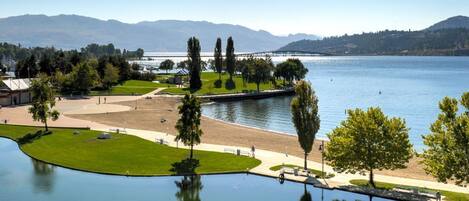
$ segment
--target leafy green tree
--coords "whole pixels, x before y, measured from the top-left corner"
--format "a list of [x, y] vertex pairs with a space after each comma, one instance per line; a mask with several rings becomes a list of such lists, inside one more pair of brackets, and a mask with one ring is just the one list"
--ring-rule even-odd
[[136, 55], [140, 60], [144, 55], [144, 50], [140, 48], [139, 47], [136, 51]]
[[182, 61], [177, 63], [177, 64], [176, 68], [179, 69], [184, 69], [189, 70], [189, 60], [184, 60]]
[[235, 71], [235, 65], [236, 61], [235, 54], [234, 43], [232, 38], [231, 36], [227, 39], [226, 54], [226, 70], [229, 74], [230, 78], [228, 79], [232, 80], [232, 77]]
[[318, 99], [315, 94], [314, 90], [311, 88], [310, 84], [305, 81], [300, 81], [295, 88], [296, 97], [292, 100], [291, 104], [292, 120], [295, 126], [297, 133], [299, 142], [301, 147], [304, 151], [304, 169], [307, 170], [307, 155], [311, 152], [314, 143], [315, 137], [320, 127], [320, 121], [318, 109]]
[[204, 132], [200, 129], [200, 125], [201, 109], [200, 102], [196, 96], [190, 94], [186, 94], [182, 100], [182, 105], [179, 106], [179, 113], [181, 116], [177, 123], [175, 127], [178, 131], [178, 135], [176, 136], [175, 141], [181, 141], [185, 145], [190, 147], [190, 156], [189, 158], [192, 162], [193, 156], [193, 146], [199, 144], [201, 141], [200, 137]]
[[172, 60], [168, 59], [160, 63], [159, 69], [163, 70], [167, 70], [166, 71], [167, 74], [169, 70], [173, 70], [175, 64]]
[[106, 66], [104, 72], [104, 76], [102, 80], [102, 82], [103, 86], [107, 89], [111, 88], [113, 85], [118, 83], [119, 77], [119, 70], [111, 64], [106, 64]]
[[35, 78], [39, 71], [37, 63], [36, 56], [33, 54], [23, 59], [18, 61], [16, 65], [16, 76], [20, 78]]
[[195, 90], [199, 89], [202, 87], [201, 74], [201, 62], [200, 51], [201, 49], [200, 44], [198, 39], [194, 37], [191, 37], [188, 41], [188, 60], [190, 76], [190, 89]]
[[40, 73], [44, 73], [48, 75], [49, 77], [54, 71], [54, 67], [51, 59], [49, 55], [45, 54], [41, 56], [41, 58], [38, 65], [39, 65], [39, 69]]
[[427, 147], [423, 154], [423, 163], [425, 166], [425, 171], [435, 177], [441, 182], [446, 182], [453, 179], [458, 184], [469, 183], [469, 92], [465, 92], [462, 96], [460, 102], [464, 109], [463, 113], [458, 113], [458, 101], [453, 98], [446, 97], [438, 104], [441, 111], [437, 119], [430, 127], [431, 134], [424, 136], [423, 135], [424, 143]]
[[304, 79], [305, 76], [308, 71], [308, 69], [304, 67], [303, 63], [298, 59], [287, 59], [287, 61], [277, 64], [277, 65], [274, 71], [274, 76], [278, 78], [281, 77], [283, 78], [283, 82], [284, 86], [287, 80], [291, 86], [293, 80], [299, 80]]
[[221, 38], [217, 38], [217, 39], [214, 51], [214, 62], [216, 71], [219, 75], [219, 80], [221, 80], [221, 76], [223, 63], [222, 46], [222, 43]]
[[270, 58], [263, 59], [259, 58], [253, 58], [249, 63], [249, 76], [248, 81], [256, 83], [257, 87], [257, 92], [260, 92], [260, 84], [263, 83], [270, 81], [273, 67], [273, 64]]
[[92, 60], [92, 61], [80, 63], [78, 65], [74, 66], [70, 75], [69, 74], [69, 79], [71, 79], [73, 84], [73, 88], [81, 92], [88, 93], [92, 87], [95, 87], [99, 82], [99, 76], [96, 70], [95, 71], [95, 66], [97, 66], [97, 62]]
[[34, 121], [39, 121], [44, 124], [46, 132], [48, 130], [48, 126], [47, 121], [50, 117], [52, 121], [58, 120], [60, 113], [56, 110], [51, 109], [55, 106], [55, 95], [48, 78], [44, 75], [40, 75], [38, 79], [32, 80], [30, 89], [32, 96], [32, 105], [29, 109], [29, 113], [31, 113]]
[[409, 160], [412, 156], [412, 146], [409, 141], [408, 132], [409, 131], [404, 120], [399, 118], [389, 118], [378, 108], [371, 107], [366, 111], [359, 109], [351, 110], [347, 110], [348, 118], [344, 121], [328, 135], [330, 141], [325, 153], [325, 158], [336, 171], [341, 172], [354, 173], [358, 172], [364, 175], [367, 170], [369, 173], [369, 183], [375, 188], [373, 170], [391, 170], [405, 168]]

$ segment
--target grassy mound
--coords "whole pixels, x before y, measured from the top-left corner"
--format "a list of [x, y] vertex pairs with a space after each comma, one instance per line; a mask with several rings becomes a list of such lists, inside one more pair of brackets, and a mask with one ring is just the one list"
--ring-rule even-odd
[[[244, 92], [257, 91], [257, 85], [254, 83], [247, 83], [247, 82], [243, 84], [243, 79], [239, 76], [233, 76], [233, 82], [229, 82], [229, 75], [226, 73], [222, 74], [220, 82], [218, 73], [210, 72], [203, 72], [201, 75], [202, 84], [202, 88], [196, 91], [192, 91], [188, 88], [169, 88], [164, 90], [163, 92], [174, 94], [184, 94], [192, 92], [198, 95], [220, 94], [239, 93]], [[270, 83], [260, 83], [260, 90], [265, 90], [274, 89], [274, 86]]]
[[[37, 135], [42, 128], [35, 127], [0, 125], [0, 136], [9, 138], [18, 141], [25, 136], [34, 136], [33, 140], [20, 144], [20, 148], [30, 156], [43, 161], [65, 167], [86, 171], [111, 174], [148, 176], [155, 175], [172, 175], [178, 173], [174, 167], [186, 159], [189, 152], [185, 149], [179, 149], [157, 144], [134, 136], [118, 134], [112, 134], [112, 139], [102, 140], [98, 140], [97, 137], [101, 132], [91, 130], [77, 129], [62, 129], [52, 128], [50, 134], [44, 135]], [[195, 151], [195, 158], [199, 161], [195, 173], [201, 174], [206, 173], [217, 173], [246, 171], [260, 164], [259, 160], [247, 157], [215, 152], [201, 151]]]

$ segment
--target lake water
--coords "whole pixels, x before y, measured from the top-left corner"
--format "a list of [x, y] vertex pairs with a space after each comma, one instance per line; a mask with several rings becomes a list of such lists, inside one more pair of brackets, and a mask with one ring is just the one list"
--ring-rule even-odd
[[[313, 57], [302, 59], [309, 72], [305, 78], [311, 82], [319, 101], [319, 108], [321, 123], [321, 127], [317, 137], [326, 139], [326, 134], [346, 118], [345, 110], [355, 108], [380, 107], [387, 115], [404, 118], [410, 130], [410, 139], [417, 151], [421, 151], [424, 147], [421, 136], [429, 133], [429, 125], [435, 121], [439, 112], [438, 103], [443, 97], [447, 96], [460, 98], [464, 91], [469, 91], [469, 57], [414, 57], [381, 56], [377, 57]], [[203, 114], [210, 117], [244, 125], [296, 135], [295, 129], [291, 121], [290, 102], [292, 97], [278, 97], [260, 100], [249, 100], [234, 102], [224, 102], [207, 105], [203, 107]]]
[[[303, 184], [291, 182], [279, 183], [276, 179], [252, 175], [240, 174], [201, 176], [188, 177], [186, 178], [177, 176], [171, 177], [130, 177], [105, 175], [81, 172], [53, 166], [33, 160], [22, 153], [15, 142], [0, 137], [0, 200], [5, 201], [116, 201], [136, 200], [141, 201], [173, 201], [177, 200], [184, 201], [241, 201], [250, 200], [291, 201], [300, 200], [306, 191]], [[369, 200], [369, 196], [336, 190], [327, 190], [307, 185], [306, 189], [310, 194], [313, 200]], [[384, 201], [387, 199], [377, 198], [371, 198], [377, 201]]]

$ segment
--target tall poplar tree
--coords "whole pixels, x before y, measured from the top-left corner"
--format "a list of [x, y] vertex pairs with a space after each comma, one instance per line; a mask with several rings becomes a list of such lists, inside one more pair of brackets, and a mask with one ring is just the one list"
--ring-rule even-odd
[[188, 41], [188, 45], [187, 49], [190, 78], [190, 89], [194, 90], [198, 90], [202, 87], [201, 74], [201, 60], [200, 53], [201, 49], [200, 44], [198, 39], [194, 37], [191, 37]]
[[301, 147], [304, 151], [304, 169], [307, 170], [307, 156], [312, 150], [316, 134], [320, 127], [320, 121], [318, 109], [318, 99], [315, 94], [314, 90], [311, 88], [310, 84], [305, 81], [299, 81], [295, 88], [296, 97], [291, 101], [292, 120], [295, 126], [297, 133], [299, 142]]
[[217, 39], [214, 51], [214, 62], [216, 71], [219, 75], [219, 80], [221, 80], [222, 67], [223, 63], [222, 47], [222, 43], [221, 38], [217, 38]]
[[226, 69], [229, 74], [230, 78], [231, 81], [232, 79], [232, 77], [235, 71], [235, 66], [236, 60], [234, 51], [235, 51], [234, 47], [234, 43], [232, 37], [230, 36], [227, 41], [226, 54]]

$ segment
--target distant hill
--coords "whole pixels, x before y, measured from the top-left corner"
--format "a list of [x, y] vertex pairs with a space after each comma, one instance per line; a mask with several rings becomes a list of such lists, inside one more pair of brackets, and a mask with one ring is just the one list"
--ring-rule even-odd
[[426, 29], [428, 31], [433, 31], [443, 29], [463, 28], [469, 29], [469, 17], [463, 16], [454, 16], [456, 17], [452, 17], [445, 20], [437, 23], [431, 26]]
[[188, 38], [192, 36], [199, 37], [203, 51], [212, 51], [217, 37], [222, 37], [225, 41], [228, 36], [234, 36], [236, 51], [260, 51], [273, 50], [292, 42], [301, 39], [319, 39], [314, 35], [299, 34], [286, 36], [276, 36], [264, 31], [256, 31], [239, 25], [223, 24], [218, 24], [202, 21], [188, 21], [166, 20], [147, 22], [142, 22], [135, 24], [124, 23], [114, 20], [109, 20], [105, 21], [93, 18], [74, 15], [60, 15], [56, 16], [34, 15], [23, 15], [0, 19], [0, 42], [19, 43], [25, 46], [35, 47], [36, 46], [53, 46], [58, 48], [71, 49], [79, 48], [91, 43], [96, 43], [103, 44], [112, 43], [119, 48], [133, 49], [142, 48], [146, 51], [186, 51], [186, 43]]
[[305, 51], [326, 53], [336, 55], [469, 55], [469, 29], [464, 28], [467, 17], [458, 16], [438, 23], [425, 30], [419, 31], [382, 31], [374, 33], [367, 33], [351, 35], [346, 35], [338, 37], [330, 37], [319, 40], [302, 40], [291, 43], [279, 49], [283, 51]]

